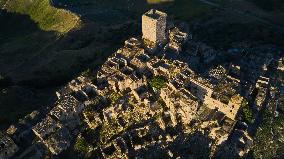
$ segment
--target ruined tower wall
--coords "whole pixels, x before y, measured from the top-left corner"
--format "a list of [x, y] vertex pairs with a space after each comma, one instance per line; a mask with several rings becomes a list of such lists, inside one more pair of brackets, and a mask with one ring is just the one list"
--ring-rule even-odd
[[157, 23], [156, 28], [157, 32], [156, 30], [157, 42], [160, 43], [164, 43], [166, 40], [166, 17], [161, 17], [159, 21]]
[[159, 11], [153, 10], [148, 11], [150, 12], [145, 13], [142, 17], [142, 27], [143, 39], [149, 40], [150, 41], [156, 44], [159, 43], [164, 43], [166, 40], [166, 21], [167, 15], [164, 13]]
[[152, 42], [156, 42], [157, 40], [157, 35], [156, 31], [157, 25], [157, 20], [151, 18], [145, 15], [143, 15], [142, 18], [142, 27], [143, 39], [146, 39]]

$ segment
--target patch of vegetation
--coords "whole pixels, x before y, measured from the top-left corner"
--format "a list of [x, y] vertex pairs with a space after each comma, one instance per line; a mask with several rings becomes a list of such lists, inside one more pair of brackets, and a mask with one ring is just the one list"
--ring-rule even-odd
[[242, 109], [242, 116], [244, 121], [251, 124], [252, 123], [254, 122], [254, 118], [252, 113], [250, 109], [247, 101], [245, 100], [243, 100], [241, 105]]
[[143, 43], [147, 46], [151, 47], [155, 47], [155, 43], [147, 39], [143, 39]]
[[257, 130], [255, 137], [254, 145], [252, 150], [253, 152], [253, 157], [257, 159], [260, 158], [279, 158], [283, 157], [284, 149], [284, 115], [282, 114], [277, 117], [274, 117], [274, 116], [271, 112], [265, 111], [263, 115], [263, 122], [259, 128]]
[[74, 149], [78, 152], [83, 153], [87, 153], [89, 149], [89, 146], [85, 139], [82, 137], [77, 137], [76, 140], [74, 147]]
[[119, 125], [114, 119], [113, 121], [109, 122], [110, 123], [104, 122], [103, 123], [100, 130], [100, 139], [101, 143], [106, 144], [110, 138], [117, 134], [121, 131], [122, 131], [122, 127], [120, 126]]
[[25, 15], [29, 15], [32, 20], [36, 22], [41, 29], [47, 31], [55, 31], [61, 33], [65, 33], [69, 31], [77, 26], [79, 22], [79, 17], [76, 15], [68, 11], [62, 9], [58, 9], [50, 5], [49, 0], [32, 0], [34, 1], [26, 0], [8, 0], [6, 4], [5, 9], [9, 12], [24, 14]]
[[109, 100], [110, 99], [112, 104], [116, 102], [117, 102], [118, 99], [121, 98], [121, 94], [114, 92], [109, 96]]
[[[147, 3], [152, 4], [157, 4], [162, 3], [168, 0], [147, 0]], [[169, 0], [167, 1], [171, 1], [173, 0]]]
[[166, 80], [161, 76], [155, 76], [149, 81], [151, 82], [149, 82], [151, 87], [156, 91], [156, 90], [160, 90], [162, 88], [166, 86]]
[[89, 146], [89, 150], [91, 150], [96, 147], [100, 144], [99, 141], [99, 131], [96, 130], [98, 129], [95, 129], [85, 128], [83, 132], [82, 131], [82, 135], [85, 140]]
[[284, 94], [282, 94], [279, 99], [279, 103], [278, 108], [280, 112], [284, 114]]

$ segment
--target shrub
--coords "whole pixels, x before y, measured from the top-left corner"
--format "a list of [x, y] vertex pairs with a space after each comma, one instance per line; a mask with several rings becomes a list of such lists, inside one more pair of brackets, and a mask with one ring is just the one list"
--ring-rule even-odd
[[242, 107], [242, 116], [244, 121], [248, 123], [253, 123], [254, 121], [253, 115], [250, 109], [247, 101], [245, 100], [243, 100], [241, 105]]
[[284, 145], [284, 116], [282, 115], [277, 116], [279, 117], [274, 117], [273, 113], [268, 111], [269, 110], [265, 110], [262, 115], [263, 117], [263, 121], [260, 126], [257, 130], [255, 137], [254, 144], [252, 148], [254, 158], [281, 158], [281, 152], [283, 155]]
[[114, 92], [109, 96], [109, 97], [111, 101], [111, 103], [115, 103], [120, 97], [121, 99], [121, 94]]
[[160, 90], [162, 88], [166, 86], [166, 80], [161, 76], [155, 76], [149, 81], [151, 82], [149, 82], [151, 87], [156, 91], [156, 90]]
[[89, 149], [89, 146], [85, 139], [82, 137], [77, 137], [74, 147], [74, 149], [78, 152], [83, 153], [87, 153]]
[[284, 95], [281, 95], [280, 99], [279, 97], [279, 102], [278, 109], [282, 112], [280, 113], [284, 113]]

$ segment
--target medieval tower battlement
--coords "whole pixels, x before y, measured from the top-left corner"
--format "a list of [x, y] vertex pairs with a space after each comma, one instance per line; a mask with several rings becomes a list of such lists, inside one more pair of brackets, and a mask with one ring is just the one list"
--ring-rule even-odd
[[167, 14], [157, 10], [153, 9], [151, 9], [151, 10], [145, 13], [142, 17], [142, 27], [143, 39], [148, 40], [156, 44], [164, 43], [166, 40], [166, 24]]

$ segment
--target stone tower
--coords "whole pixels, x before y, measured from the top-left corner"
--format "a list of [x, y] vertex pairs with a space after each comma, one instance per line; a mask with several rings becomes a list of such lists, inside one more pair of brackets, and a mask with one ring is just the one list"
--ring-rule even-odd
[[142, 17], [142, 29], [143, 39], [148, 40], [156, 45], [157, 44], [161, 44], [165, 42], [166, 40], [166, 24], [167, 14], [157, 10], [153, 9], [151, 9], [151, 10], [145, 13]]

